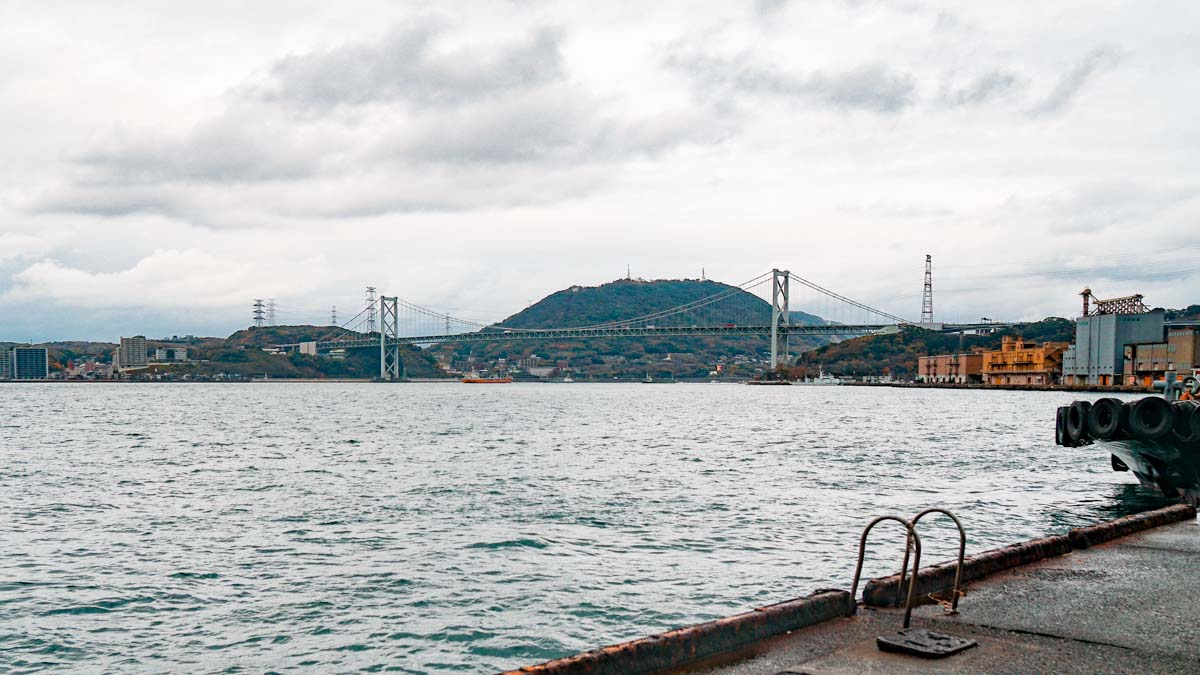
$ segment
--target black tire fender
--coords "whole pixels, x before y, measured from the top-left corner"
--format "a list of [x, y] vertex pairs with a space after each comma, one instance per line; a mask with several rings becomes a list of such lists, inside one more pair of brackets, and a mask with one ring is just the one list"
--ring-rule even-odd
[[1073, 446], [1078, 446], [1086, 443], [1089, 438], [1088, 425], [1091, 403], [1087, 401], [1074, 401], [1068, 408], [1065, 426], [1066, 434]]
[[1127, 411], [1121, 400], [1114, 398], [1102, 398], [1095, 402], [1091, 407], [1089, 414], [1089, 429], [1096, 437], [1106, 440], [1112, 440], [1118, 438], [1126, 424]]
[[1172, 404], [1174, 416], [1172, 432], [1176, 439], [1186, 444], [1200, 443], [1200, 401], [1176, 401]]
[[1149, 396], [1136, 401], [1130, 408], [1128, 422], [1131, 434], [1139, 440], [1148, 441], [1160, 440], [1170, 434], [1175, 422], [1174, 408], [1166, 399], [1156, 396]]

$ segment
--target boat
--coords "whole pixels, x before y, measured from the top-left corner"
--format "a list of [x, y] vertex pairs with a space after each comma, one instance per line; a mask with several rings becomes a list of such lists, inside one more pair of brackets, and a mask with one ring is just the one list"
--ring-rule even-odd
[[793, 384], [799, 385], [818, 386], [834, 386], [843, 384], [844, 381], [827, 373], [821, 369], [817, 378], [806, 378], [802, 380], [796, 380]]
[[463, 378], [460, 382], [470, 384], [502, 384], [511, 383], [513, 380], [511, 376], [495, 377], [485, 377], [476, 372], [472, 371]]
[[[1112, 470], [1131, 472], [1143, 486], [1160, 491], [1167, 498], [1179, 498], [1200, 507], [1200, 402], [1193, 400], [1175, 400], [1170, 390], [1163, 396], [1152, 395], [1131, 402], [1113, 398], [1103, 398], [1096, 401], [1075, 401], [1071, 405], [1059, 408], [1056, 426], [1056, 443], [1069, 447], [1094, 445], [1100, 450], [1109, 454]], [[1200, 386], [1197, 386], [1194, 396], [1200, 397]]]
[[677, 383], [672, 372], [670, 379], [654, 379], [648, 371], [641, 382], [645, 384], [665, 384], [669, 383], [672, 384]]
[[576, 381], [569, 375], [567, 375], [563, 377], [562, 382], [565, 383], [573, 383]]

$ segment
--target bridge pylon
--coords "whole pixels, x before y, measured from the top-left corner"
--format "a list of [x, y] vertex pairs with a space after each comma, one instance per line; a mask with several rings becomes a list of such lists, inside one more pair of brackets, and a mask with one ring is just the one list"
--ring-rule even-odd
[[384, 381], [396, 381], [406, 379], [405, 367], [400, 352], [398, 322], [398, 297], [379, 296], [380, 344], [380, 379]]
[[789, 284], [790, 272], [786, 270], [772, 269], [772, 304], [770, 360], [770, 365], [772, 372], [779, 366], [779, 348], [780, 326], [789, 326]]

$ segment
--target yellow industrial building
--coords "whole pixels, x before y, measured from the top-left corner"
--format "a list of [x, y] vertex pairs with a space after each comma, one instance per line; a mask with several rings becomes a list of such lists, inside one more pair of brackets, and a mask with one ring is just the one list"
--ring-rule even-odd
[[1001, 350], [983, 351], [982, 375], [984, 384], [1003, 385], [1045, 385], [1056, 384], [1061, 377], [1063, 357], [1070, 344], [1063, 342], [1047, 342], [1040, 344], [1028, 342], [1021, 338], [1007, 336], [1002, 339]]

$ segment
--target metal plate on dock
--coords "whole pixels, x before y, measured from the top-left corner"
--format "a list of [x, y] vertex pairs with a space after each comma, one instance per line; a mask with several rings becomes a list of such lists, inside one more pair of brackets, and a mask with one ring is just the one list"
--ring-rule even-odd
[[877, 638], [877, 646], [881, 651], [912, 655], [927, 658], [943, 658], [960, 652], [977, 645], [977, 641], [934, 632], [922, 628], [903, 630], [892, 636], [881, 636]]

